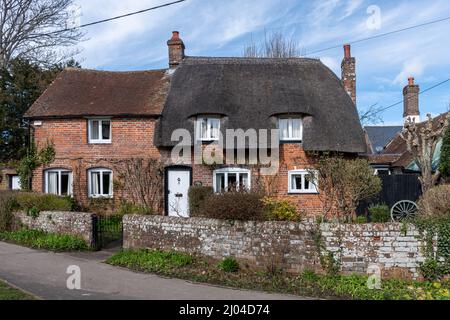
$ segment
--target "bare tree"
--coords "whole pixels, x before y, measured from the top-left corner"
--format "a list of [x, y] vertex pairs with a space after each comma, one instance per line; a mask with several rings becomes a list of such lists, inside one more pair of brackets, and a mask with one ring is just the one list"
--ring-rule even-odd
[[300, 55], [298, 43], [292, 38], [287, 38], [280, 32], [275, 32], [268, 35], [266, 32], [264, 40], [259, 45], [254, 41], [252, 37], [248, 44], [244, 48], [244, 57], [263, 58], [286, 58], [299, 57]]
[[78, 29], [74, 28], [73, 21], [76, 18], [71, 11], [73, 7], [73, 0], [0, 0], [0, 68], [8, 67], [11, 60], [17, 58], [22, 59], [26, 59], [39, 64], [46, 65], [59, 62], [74, 55], [76, 51], [67, 51], [67, 48], [75, 45], [82, 39], [83, 33]]
[[450, 113], [449, 113], [437, 122], [439, 123], [435, 123], [430, 114], [427, 115], [428, 119], [425, 123], [419, 125], [412, 121], [408, 120], [402, 133], [402, 137], [405, 141], [407, 146], [407, 150], [412, 154], [421, 172], [421, 176], [419, 179], [421, 183], [423, 193], [424, 193], [436, 185], [441, 176], [439, 169], [433, 172], [432, 164], [437, 144], [443, 137], [449, 125]]
[[380, 106], [376, 103], [365, 110], [359, 110], [360, 121], [363, 126], [366, 125], [370, 125], [368, 124], [374, 125], [379, 124], [384, 122], [383, 120], [382, 113], [385, 109], [384, 107]]

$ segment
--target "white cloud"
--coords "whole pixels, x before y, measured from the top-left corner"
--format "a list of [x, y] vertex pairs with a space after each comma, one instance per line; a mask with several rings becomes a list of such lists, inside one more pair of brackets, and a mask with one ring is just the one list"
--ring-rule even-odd
[[425, 69], [426, 66], [424, 61], [420, 57], [416, 57], [412, 59], [405, 62], [401, 71], [395, 78], [393, 82], [395, 84], [399, 84], [399, 85], [407, 83], [407, 79], [412, 76], [415, 77], [420, 77], [423, 73]]

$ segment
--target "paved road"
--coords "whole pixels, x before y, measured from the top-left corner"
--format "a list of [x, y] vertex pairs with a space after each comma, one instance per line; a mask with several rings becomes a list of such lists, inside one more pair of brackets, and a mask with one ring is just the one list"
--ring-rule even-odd
[[[269, 294], [251, 291], [237, 290], [206, 285], [195, 284], [177, 279], [168, 279], [153, 275], [137, 273], [124, 269], [111, 266], [103, 262], [112, 252], [61, 254], [57, 254], [44, 251], [39, 251], [0, 242], [0, 278], [43, 299], [54, 300], [67, 300], [71, 299], [82, 300], [115, 299], [126, 300], [130, 299], [137, 300], [258, 300], [300, 299], [294, 296]], [[66, 281], [69, 276], [66, 272], [67, 268], [73, 265], [79, 266], [81, 270], [81, 290], [67, 290]]]

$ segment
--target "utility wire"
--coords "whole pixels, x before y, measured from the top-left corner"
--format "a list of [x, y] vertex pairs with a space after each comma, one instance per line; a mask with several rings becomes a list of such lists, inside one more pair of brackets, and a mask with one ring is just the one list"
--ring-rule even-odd
[[170, 6], [173, 5], [187, 1], [188, 0], [177, 0], [179, 1], [175, 1], [168, 3], [167, 3], [149, 8], [117, 16], [85, 24], [76, 27], [64, 29], [48, 33], [48, 35], [65, 32], [79, 29], [108, 22], [135, 15], [143, 13], [157, 9]]
[[[449, 78], [434, 85], [424, 90], [419, 91], [419, 95], [421, 95], [434, 89], [445, 84], [445, 83], [450, 82], [450, 78]], [[409, 100], [413, 98], [414, 97], [410, 97], [406, 99], [404, 99], [386, 107], [376, 110], [377, 113], [380, 113], [392, 108]]]
[[[450, 20], [450, 17], [446, 17], [441, 19], [430, 21], [425, 23], [419, 24], [404, 28], [395, 30], [388, 32], [376, 35], [370, 37], [364, 38], [349, 42], [346, 43], [350, 44], [354, 44], [370, 40], [379, 38], [398, 33], [403, 32], [409, 30], [418, 28], [434, 24]], [[327, 48], [317, 50], [306, 53], [304, 56], [308, 56], [326, 51], [333, 50], [331, 49], [341, 48], [343, 44], [339, 44], [339, 45], [332, 46]]]

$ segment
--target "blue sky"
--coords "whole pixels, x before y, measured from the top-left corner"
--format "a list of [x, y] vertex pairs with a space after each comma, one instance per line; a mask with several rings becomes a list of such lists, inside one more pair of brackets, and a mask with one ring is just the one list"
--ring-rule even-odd
[[[301, 52], [306, 53], [406, 27], [450, 16], [450, 0], [420, 0], [396, 1], [356, 0], [213, 0], [189, 0], [184, 3], [85, 29], [87, 40], [80, 44], [81, 54], [77, 57], [84, 67], [105, 70], [134, 70], [167, 68], [167, 50], [166, 43], [173, 30], [179, 30], [186, 45], [186, 55], [215, 56], [241, 56], [245, 45], [252, 38], [258, 41], [264, 36], [264, 32], [281, 32], [297, 41]], [[376, 103], [380, 106], [387, 106], [403, 99], [402, 88], [406, 85], [408, 76], [414, 76], [423, 90], [450, 77], [450, 21], [440, 23], [353, 45], [352, 54], [357, 60], [358, 109], [364, 109]], [[81, 14], [81, 24], [169, 2], [169, 0], [77, 0]], [[450, 82], [436, 89], [422, 95], [420, 99], [422, 116], [428, 113], [435, 115], [447, 111], [450, 103]], [[315, 54], [339, 76], [343, 49], [338, 48]], [[399, 105], [383, 113], [384, 125], [402, 124], [403, 106]], [[380, 11], [379, 26], [369, 23], [375, 16], [369, 6], [376, 6]]]

